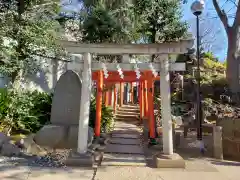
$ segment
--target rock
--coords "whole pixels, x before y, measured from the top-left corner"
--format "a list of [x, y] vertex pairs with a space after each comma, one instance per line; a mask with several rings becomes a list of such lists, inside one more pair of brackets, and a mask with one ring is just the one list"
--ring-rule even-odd
[[[46, 148], [59, 149], [73, 149], [77, 148], [78, 138], [78, 126], [76, 125], [68, 126], [70, 127], [51, 125], [46, 125], [48, 126], [44, 126], [40, 131], [38, 131], [34, 137], [34, 139], [35, 143], [42, 147]], [[93, 129], [89, 127], [88, 134], [88, 145], [91, 145], [93, 140], [94, 133]]]
[[67, 133], [65, 129], [64, 126], [51, 125], [47, 125], [45, 126], [37, 132], [33, 139], [35, 142], [37, 144], [43, 147], [50, 147], [52, 148], [57, 147], [58, 143], [59, 144], [65, 137], [66, 139]]
[[33, 139], [35, 135], [33, 134], [32, 134], [27, 137], [21, 140], [26, 153], [28, 154], [37, 155], [45, 155], [47, 152], [37, 144], [35, 143]]
[[9, 142], [10, 141], [10, 137], [5, 134], [1, 132], [0, 133], [0, 147], [5, 143]]
[[91, 144], [88, 148], [93, 150], [94, 151], [100, 147], [100, 144]]
[[12, 156], [14, 155], [19, 156], [21, 152], [21, 151], [18, 147], [13, 144], [10, 143], [10, 142], [6, 142], [2, 144], [1, 153], [1, 155], [6, 156]]
[[[67, 140], [68, 147], [66, 148], [77, 148], [78, 138], [78, 126], [71, 126], [69, 132]], [[92, 128], [90, 126], [88, 129], [88, 146], [90, 146], [92, 144], [94, 136], [94, 132]]]
[[89, 127], [88, 130], [88, 144], [92, 144], [94, 137], [94, 132], [93, 128]]
[[108, 134], [106, 133], [102, 133], [101, 132], [100, 137], [106, 139], [108, 136]]
[[23, 149], [24, 149], [24, 139], [21, 139], [17, 141], [16, 140], [15, 144], [18, 148]]

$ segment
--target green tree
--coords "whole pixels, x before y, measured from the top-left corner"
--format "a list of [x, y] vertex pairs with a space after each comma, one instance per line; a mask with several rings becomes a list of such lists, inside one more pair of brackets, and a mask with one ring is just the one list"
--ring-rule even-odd
[[133, 36], [134, 27], [133, 22], [134, 22], [133, 17], [134, 19], [133, 12], [133, 5], [127, 1], [120, 1], [98, 0], [95, 1], [91, 0], [83, 0], [84, 8], [87, 13], [82, 13], [83, 16], [82, 21], [83, 41], [86, 42], [97, 43], [95, 42], [101, 43], [105, 42], [126, 43], [131, 43]]
[[106, 42], [127, 43], [131, 43], [133, 42], [138, 43], [145, 39], [146, 39], [145, 43], [155, 43], [176, 40], [183, 37], [187, 30], [187, 26], [185, 22], [180, 22], [181, 14], [180, 9], [180, 5], [179, 1], [157, 0], [143, 0], [125, 1], [121, 1], [113, 0], [115, 1], [103, 0], [84, 0], [82, 1], [85, 6], [87, 16], [83, 20], [83, 41], [87, 40], [89, 42]]
[[59, 36], [58, 31], [60, 27], [58, 22], [54, 19], [59, 11], [58, 5], [55, 1], [45, 0], [2, 0], [0, 4], [1, 13], [0, 20], [1, 27], [0, 28], [0, 47], [1, 57], [0, 72], [12, 78], [12, 83], [16, 82], [23, 76], [27, 74], [36, 72], [39, 68], [40, 63], [39, 58], [56, 58], [56, 53], [59, 57], [61, 54], [61, 48], [57, 45], [56, 40]]
[[[81, 22], [80, 23], [81, 28], [80, 28], [82, 36], [82, 42], [93, 43], [130, 43], [138, 38], [135, 33], [134, 21], [134, 17], [133, 13], [134, 13], [133, 5], [127, 1], [118, 1], [98, 0], [94, 1], [90, 0], [83, 0], [82, 2], [84, 6], [83, 10], [81, 11], [80, 18]], [[121, 60], [121, 56], [105, 55], [98, 55], [96, 59], [103, 61], [108, 61], [112, 62]]]
[[[165, 0], [135, 0], [135, 13], [138, 17], [140, 23], [137, 30], [142, 36], [145, 41], [149, 43], [158, 43], [177, 40], [183, 37], [187, 31], [187, 25], [185, 22], [181, 22], [180, 18], [181, 18], [180, 4], [179, 0], [171, 0], [173, 1]], [[152, 56], [152, 61], [153, 61], [155, 56]]]
[[164, 42], [168, 41], [177, 40], [183, 37], [187, 30], [187, 25], [185, 22], [181, 22], [180, 18], [181, 18], [180, 4], [179, 0], [171, 0], [173, 1], [165, 0], [135, 0], [135, 11], [141, 21], [141, 25], [138, 30], [142, 33], [142, 35], [146, 38], [147, 42], [153, 43], [160, 42]]
[[121, 33], [121, 27], [117, 23], [111, 12], [105, 9], [102, 5], [97, 5], [99, 6], [94, 7], [92, 11], [85, 19], [83, 23], [82, 30], [83, 37], [82, 41], [85, 42], [97, 43], [110, 42], [114, 42], [116, 38], [114, 38], [120, 31]]

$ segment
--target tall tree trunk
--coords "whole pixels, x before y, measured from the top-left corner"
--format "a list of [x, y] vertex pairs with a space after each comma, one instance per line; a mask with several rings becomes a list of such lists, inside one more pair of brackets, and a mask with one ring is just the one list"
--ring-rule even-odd
[[[153, 30], [151, 36], [151, 43], [154, 43], [152, 44], [156, 43], [156, 33], [157, 33], [155, 29], [156, 29], [154, 25], [153, 26]], [[154, 62], [155, 56], [155, 54], [153, 54], [151, 58], [151, 62]]]
[[218, 1], [216, 0], [212, 0], [216, 11], [224, 27], [228, 37], [228, 41], [227, 62], [227, 70], [226, 74], [229, 85], [230, 88], [233, 96], [232, 99], [235, 101], [240, 102], [240, 1], [236, 2], [236, 4], [235, 4], [237, 8], [234, 21], [232, 26], [229, 25], [228, 20], [227, 14], [225, 12], [219, 5]]
[[[16, 27], [15, 30], [16, 35], [20, 37], [17, 37], [18, 41], [17, 47], [16, 48], [17, 56], [18, 56], [17, 60], [20, 61], [24, 60], [26, 58], [25, 56], [25, 52], [23, 50], [25, 45], [25, 41], [21, 35], [21, 30], [23, 21], [22, 20], [22, 14], [24, 13], [25, 9], [25, 4], [24, 0], [17, 0], [17, 14], [15, 18]], [[14, 87], [19, 85], [15, 85], [15, 83], [19, 84], [20, 83], [15, 81], [19, 81], [21, 79], [22, 73], [21, 69], [17, 69], [11, 74], [11, 78], [13, 86]]]
[[227, 61], [227, 70], [226, 74], [228, 82], [229, 82], [229, 86], [233, 94], [236, 95], [239, 93], [240, 93], [240, 48], [239, 43], [240, 45], [240, 38], [239, 40], [240, 34], [240, 25], [236, 27], [231, 27], [228, 31], [228, 42]]

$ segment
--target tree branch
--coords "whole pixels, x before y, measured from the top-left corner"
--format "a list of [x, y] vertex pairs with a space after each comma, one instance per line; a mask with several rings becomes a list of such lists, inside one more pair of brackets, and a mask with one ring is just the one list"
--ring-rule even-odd
[[239, 0], [237, 5], [237, 9], [235, 19], [233, 25], [233, 26], [237, 26], [240, 25], [240, 0]]
[[217, 1], [218, 0], [213, 0], [213, 4], [218, 15], [224, 26], [226, 31], [228, 32], [230, 26], [229, 26], [228, 22], [228, 18], [226, 14], [223, 10], [221, 10]]

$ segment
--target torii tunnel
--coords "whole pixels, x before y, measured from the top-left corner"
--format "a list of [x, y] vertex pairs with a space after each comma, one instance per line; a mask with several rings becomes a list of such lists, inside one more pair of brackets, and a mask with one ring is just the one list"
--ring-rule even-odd
[[[145, 71], [140, 73], [141, 75], [139, 79], [137, 77], [135, 71], [123, 71], [123, 80], [117, 71], [112, 71], [108, 72], [109, 77], [105, 78], [102, 71], [96, 71], [92, 73], [92, 78], [96, 83], [97, 88], [96, 103], [96, 115], [95, 132], [95, 136], [98, 137], [100, 136], [101, 116], [101, 109], [104, 96], [104, 103], [108, 106], [113, 106], [114, 113], [116, 111], [117, 103], [117, 89], [116, 84], [119, 84], [119, 90], [120, 102], [118, 103], [120, 107], [123, 105], [123, 98], [124, 96], [123, 91], [124, 83], [131, 83], [131, 91], [130, 98], [133, 103], [133, 81], [138, 83], [137, 90], [138, 88], [138, 98], [140, 109], [140, 119], [147, 118], [149, 123], [150, 138], [155, 138], [155, 134], [154, 111], [154, 96], [153, 98], [154, 82], [156, 80], [160, 80], [160, 76], [155, 77], [151, 71]], [[114, 86], [113, 90], [107, 88]], [[103, 88], [107, 89], [103, 93]], [[112, 94], [114, 98], [112, 100]]]

